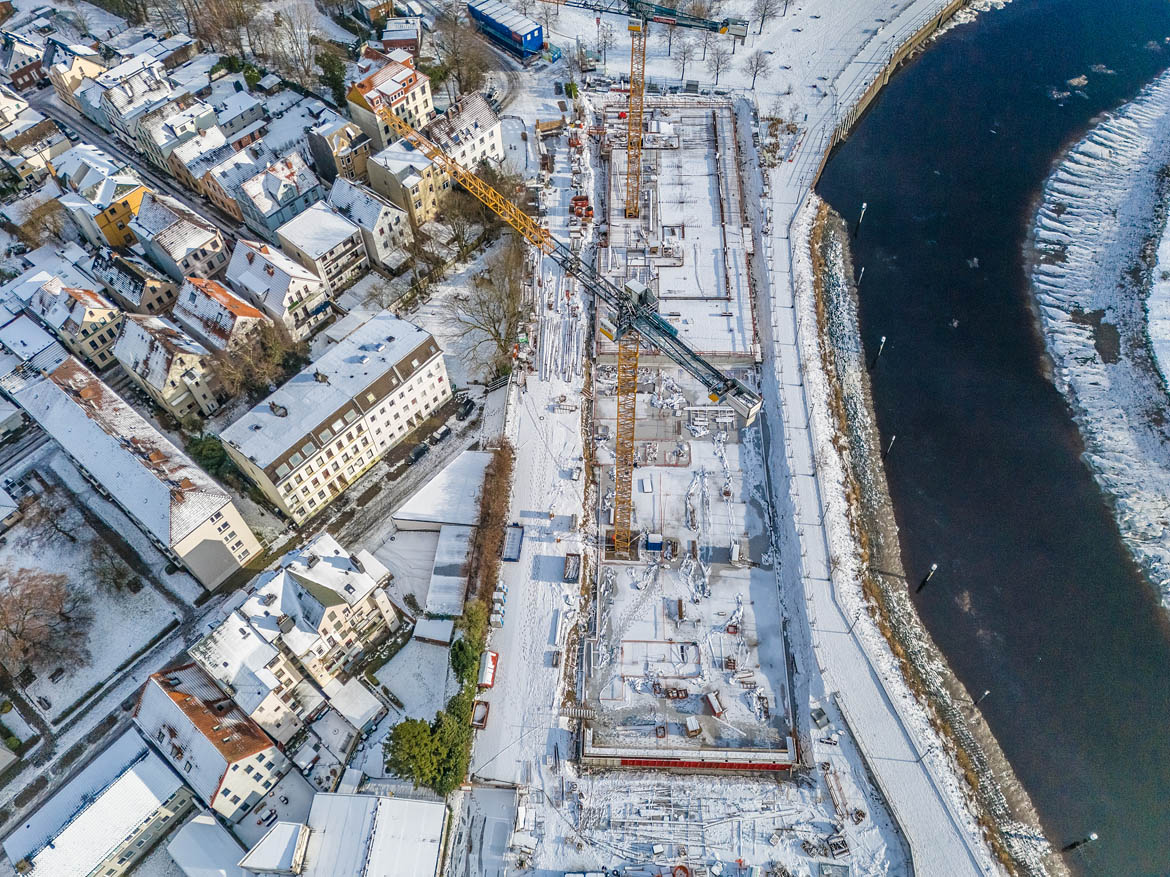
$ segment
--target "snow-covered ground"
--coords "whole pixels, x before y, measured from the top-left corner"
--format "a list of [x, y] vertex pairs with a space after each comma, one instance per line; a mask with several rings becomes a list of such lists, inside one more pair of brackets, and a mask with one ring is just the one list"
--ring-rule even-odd
[[428, 721], [433, 720], [437, 712], [445, 707], [447, 700], [457, 692], [458, 685], [450, 668], [449, 648], [413, 639], [375, 673], [379, 683], [389, 689], [402, 704], [405, 717], [422, 719]]
[[[1170, 373], [1170, 235], [1165, 234], [1166, 185], [1159, 181], [1170, 146], [1170, 75], [1164, 75], [1146, 87], [1134, 101], [1109, 114], [1072, 148], [1048, 178], [1034, 225], [1031, 280], [1056, 385], [1068, 399], [1085, 440], [1085, 459], [1110, 498], [1125, 542], [1161, 592], [1163, 605], [1170, 608], [1170, 405], [1163, 376]], [[1155, 265], [1143, 265], [1143, 249], [1160, 234]]]

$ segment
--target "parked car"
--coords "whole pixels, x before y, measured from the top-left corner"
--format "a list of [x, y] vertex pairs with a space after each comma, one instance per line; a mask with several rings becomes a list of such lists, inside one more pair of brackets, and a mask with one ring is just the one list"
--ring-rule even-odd
[[475, 402], [469, 398], [463, 401], [457, 412], [456, 417], [458, 421], [463, 421], [467, 419], [471, 416], [475, 409]]
[[409, 466], [418, 462], [429, 450], [430, 446], [424, 442], [417, 445], [409, 452], [407, 460]]
[[451, 428], [447, 425], [443, 425], [432, 435], [432, 443], [436, 445], [450, 436], [452, 432]]

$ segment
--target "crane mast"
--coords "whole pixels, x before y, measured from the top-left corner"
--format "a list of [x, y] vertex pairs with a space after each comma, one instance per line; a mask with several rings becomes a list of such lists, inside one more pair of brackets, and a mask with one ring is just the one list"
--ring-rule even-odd
[[615, 556], [628, 556], [634, 539], [632, 532], [632, 486], [635, 451], [636, 398], [639, 350], [643, 340], [694, 376], [707, 390], [711, 401], [727, 404], [750, 425], [763, 403], [759, 395], [736, 378], [726, 375], [682, 341], [675, 327], [659, 315], [653, 293], [639, 281], [629, 280], [620, 288], [572, 252], [510, 200], [453, 159], [388, 108], [377, 111], [386, 124], [511, 226], [514, 230], [589, 290], [597, 300], [600, 332], [618, 346], [618, 362], [614, 536]]

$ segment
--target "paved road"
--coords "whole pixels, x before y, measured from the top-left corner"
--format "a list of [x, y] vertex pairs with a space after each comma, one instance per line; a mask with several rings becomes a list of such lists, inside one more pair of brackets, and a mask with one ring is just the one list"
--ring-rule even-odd
[[101, 148], [131, 165], [147, 183], [157, 191], [175, 198], [200, 216], [216, 225], [224, 234], [230, 249], [238, 237], [248, 235], [247, 230], [234, 219], [214, 206], [210, 201], [185, 189], [170, 177], [164, 174], [142, 156], [125, 145], [112, 134], [105, 131], [71, 108], [63, 106], [55, 99], [55, 93], [51, 88], [36, 91], [26, 95], [31, 105], [53, 120], [67, 124], [81, 135], [84, 141]]

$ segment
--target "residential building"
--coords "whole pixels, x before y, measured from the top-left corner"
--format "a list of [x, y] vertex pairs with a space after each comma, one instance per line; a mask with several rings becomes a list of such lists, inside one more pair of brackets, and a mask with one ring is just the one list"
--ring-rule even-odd
[[323, 279], [330, 294], [333, 298], [370, 269], [361, 229], [324, 202], [318, 202], [277, 228], [277, 236], [284, 251]]
[[61, 155], [72, 147], [70, 142], [53, 121], [45, 119], [16, 134], [5, 138], [0, 157], [10, 170], [18, 176], [22, 182], [40, 181], [48, 174], [51, 160]]
[[79, 144], [49, 161], [50, 171], [61, 186], [69, 190], [61, 197], [60, 203], [77, 223], [86, 239], [96, 247], [110, 246], [118, 248], [130, 246], [136, 241], [130, 226], [149, 190], [126, 164], [97, 147], [87, 144]]
[[202, 639], [189, 649], [189, 655], [230, 694], [238, 706], [282, 747], [299, 732], [324, 703], [324, 696], [309, 678], [298, 661], [285, 649], [279, 648], [253, 628], [249, 618], [238, 610], [234, 610]]
[[172, 318], [198, 341], [215, 351], [229, 351], [238, 347], [248, 335], [261, 325], [270, 321], [261, 311], [239, 298], [216, 281], [189, 276], [185, 281], [172, 309]]
[[163, 313], [171, 306], [178, 292], [178, 285], [166, 275], [160, 272], [144, 261], [128, 254], [116, 253], [104, 247], [92, 258], [91, 273], [122, 308], [133, 313], [150, 315]]
[[185, 277], [212, 277], [223, 270], [227, 261], [224, 238], [219, 228], [201, 217], [176, 200], [167, 196], [148, 193], [142, 200], [140, 207], [130, 227], [149, 260], [174, 280], [181, 281]]
[[269, 245], [240, 238], [229, 263], [225, 279], [229, 285], [286, 328], [293, 339], [299, 341], [307, 339], [319, 324], [329, 317], [330, 309], [326, 285], [317, 274]]
[[301, 877], [439, 877], [447, 818], [447, 806], [441, 801], [359, 794], [318, 793], [313, 800], [307, 823], [276, 822], [268, 832], [238, 864], [248, 872], [256, 874], [295, 874]]
[[103, 88], [98, 104], [104, 118], [106, 127], [128, 146], [136, 147], [136, 131], [139, 118], [144, 114], [163, 104], [176, 93], [167, 76], [163, 64], [149, 55], [143, 54], [122, 63], [99, 75], [96, 80]]
[[415, 69], [413, 55], [397, 49], [385, 54], [366, 49], [365, 59], [373, 69], [351, 87], [347, 95], [347, 101], [351, 116], [371, 140], [373, 149], [381, 149], [398, 139], [398, 135], [379, 115], [383, 112], [393, 112], [418, 129], [428, 121], [434, 112], [429, 77]]
[[408, 215], [404, 209], [365, 186], [339, 178], [334, 183], [329, 195], [329, 204], [342, 215], [360, 228], [370, 264], [392, 271], [397, 271], [408, 258], [406, 251], [412, 237], [412, 233]]
[[6, 140], [45, 120], [45, 116], [36, 110], [31, 108], [28, 102], [7, 85], [0, 84], [0, 139]]
[[136, 130], [136, 148], [159, 169], [168, 172], [172, 170], [168, 159], [175, 148], [216, 126], [216, 114], [210, 106], [187, 95], [178, 98], [167, 100], [164, 104], [142, 115], [138, 122]]
[[225, 155], [215, 152], [212, 157], [217, 159], [213, 165], [206, 166], [199, 183], [202, 192], [219, 208], [239, 221], [243, 222], [243, 215], [237, 198], [240, 188], [245, 181], [264, 171], [266, 167], [278, 159], [261, 143], [256, 143]]
[[3, 41], [0, 47], [0, 79], [18, 92], [34, 88], [43, 77], [42, 65], [43, 47], [13, 33], [5, 32], [2, 36]]
[[415, 16], [390, 18], [384, 22], [378, 42], [383, 53], [389, 53], [395, 50], [401, 50], [417, 57], [422, 44], [423, 26], [421, 17]]
[[237, 864], [246, 852], [239, 842], [221, 826], [210, 812], [202, 812], [188, 821], [167, 844], [167, 852], [186, 877], [253, 877], [244, 872]]
[[158, 839], [170, 832], [196, 805], [191, 788], [149, 747], [137, 730], [130, 728], [28, 816], [21, 819], [21, 826], [4, 840], [3, 847], [16, 872], [27, 877], [72, 877], [76, 875], [99, 875], [113, 877], [129, 873], [151, 851]]
[[304, 546], [285, 555], [276, 569], [263, 572], [256, 580], [254, 591], [238, 610], [257, 634], [280, 651], [283, 657], [322, 687], [342, 678], [348, 666], [366, 650], [385, 639], [401, 623], [385, 591], [391, 573], [365, 549], [351, 555], [329, 533], [322, 533]]
[[373, 24], [394, 18], [395, 14], [393, 0], [357, 0], [354, 11], [363, 16], [368, 23]]
[[422, 134], [465, 169], [474, 170], [483, 162], [501, 162], [504, 156], [502, 136], [502, 125], [498, 116], [481, 93], [473, 92], [463, 96], [449, 107], [447, 111], [430, 121], [422, 130]]
[[442, 354], [435, 339], [421, 328], [382, 311], [333, 344], [327, 352], [221, 433], [226, 452], [281, 511], [299, 524], [316, 514], [452, 395]]
[[370, 153], [370, 141], [363, 131], [351, 121], [342, 119], [328, 121], [310, 130], [307, 135], [310, 149], [318, 173], [328, 183], [339, 177], [348, 180], [364, 180], [368, 177], [366, 167]]
[[49, 70], [48, 77], [58, 98], [64, 103], [80, 113], [80, 106], [75, 93], [86, 78], [94, 80], [107, 68], [99, 52], [85, 47], [77, 47], [87, 51], [72, 51], [59, 56]]
[[58, 277], [48, 277], [25, 302], [25, 310], [33, 315], [44, 325], [54, 332], [67, 349], [75, 355], [87, 359], [100, 370], [113, 363], [112, 348], [121, 330], [123, 312], [103, 296], [91, 289], [66, 286]]
[[370, 158], [368, 169], [371, 188], [407, 211], [412, 226], [416, 228], [438, 217], [440, 200], [451, 184], [447, 174], [408, 142], [400, 140]]
[[284, 223], [324, 197], [324, 188], [298, 152], [293, 152], [270, 164], [260, 172], [242, 183], [235, 194], [245, 225], [266, 239], [274, 239], [276, 230]]
[[232, 141], [241, 133], [254, 127], [256, 123], [264, 121], [264, 103], [246, 91], [240, 90], [229, 94], [215, 105], [217, 124], [227, 138]]
[[205, 194], [203, 180], [209, 169], [230, 158], [237, 152], [217, 125], [198, 132], [191, 137], [172, 148], [167, 158], [167, 169], [186, 189]]
[[133, 713], [133, 719], [143, 734], [213, 811], [229, 822], [238, 822], [246, 816], [290, 768], [290, 762], [258, 725], [245, 714], [202, 668], [192, 662], [151, 675], [145, 685]]
[[262, 139], [266, 147], [282, 157], [296, 150], [307, 163], [313, 161], [308, 139], [308, 132], [317, 126], [344, 121], [344, 117], [323, 101], [315, 97], [304, 97], [295, 92], [285, 91], [267, 98], [265, 106], [268, 119]]
[[204, 587], [212, 590], [261, 554], [260, 545], [229, 497], [209, 476], [78, 361], [70, 357], [40, 379], [33, 378], [9, 391], [12, 398], [69, 456], [85, 476], [134, 521], [167, 558], [187, 568]]
[[180, 423], [214, 414], [220, 407], [222, 394], [210, 352], [167, 319], [151, 316], [132, 314], [125, 316], [123, 329], [113, 348], [113, 354], [134, 383]]

